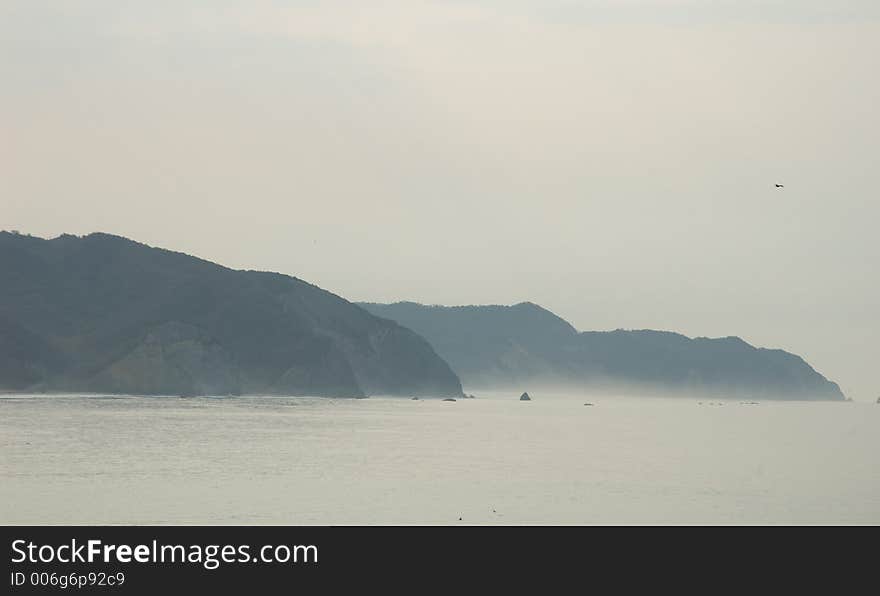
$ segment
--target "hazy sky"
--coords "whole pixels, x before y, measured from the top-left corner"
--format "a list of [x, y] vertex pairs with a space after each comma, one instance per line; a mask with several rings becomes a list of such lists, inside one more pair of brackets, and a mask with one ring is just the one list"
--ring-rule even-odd
[[704, 336], [739, 335], [753, 344], [796, 351], [856, 400], [880, 396], [880, 8], [877, 0], [505, 0], [91, 1], [0, 0], [0, 227], [44, 236], [105, 231], [204, 257], [233, 267], [275, 270], [300, 277], [354, 300], [392, 301], [404, 299], [447, 304], [538, 302], [582, 329], [657, 328]]

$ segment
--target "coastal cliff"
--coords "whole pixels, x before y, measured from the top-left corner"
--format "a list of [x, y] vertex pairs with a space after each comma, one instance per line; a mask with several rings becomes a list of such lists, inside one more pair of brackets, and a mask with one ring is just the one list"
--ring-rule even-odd
[[396, 323], [376, 317], [340, 297], [297, 278], [275, 273], [233, 270], [189, 255], [151, 247], [117, 236], [98, 233], [81, 237], [65, 235], [50, 240], [2, 231], [0, 245], [0, 391], [72, 391], [141, 394], [259, 394], [361, 397], [369, 394], [459, 396], [462, 388], [456, 375], [422, 337]]

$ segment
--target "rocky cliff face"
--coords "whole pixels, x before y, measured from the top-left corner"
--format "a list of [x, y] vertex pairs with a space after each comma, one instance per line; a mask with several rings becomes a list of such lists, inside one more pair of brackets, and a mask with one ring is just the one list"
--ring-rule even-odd
[[240, 394], [242, 386], [242, 374], [231, 355], [220, 343], [193, 325], [172, 321], [163, 324], [146, 332], [143, 341], [120, 358], [111, 363], [85, 382], [85, 387], [101, 387], [107, 392], [129, 394], [156, 394], [213, 395]]
[[738, 338], [690, 338], [676, 333], [642, 330], [580, 333], [558, 316], [534, 304], [524, 303], [512, 306], [471, 306], [455, 307], [427, 306], [411, 303], [361, 305], [375, 314], [395, 320], [426, 337], [468, 386], [517, 389], [526, 386], [564, 387], [590, 391], [653, 394], [736, 396], [769, 399], [845, 399], [839, 387], [817, 372], [798, 356], [779, 350], [756, 348]]
[[377, 317], [335, 295], [296, 278], [272, 273], [233, 270], [186, 255], [147, 246], [119, 237], [96, 233], [85, 237], [64, 236], [51, 240], [0, 232], [0, 390], [85, 391], [142, 394], [268, 394], [360, 397], [369, 394], [461, 395], [460, 380], [422, 337], [394, 322]]

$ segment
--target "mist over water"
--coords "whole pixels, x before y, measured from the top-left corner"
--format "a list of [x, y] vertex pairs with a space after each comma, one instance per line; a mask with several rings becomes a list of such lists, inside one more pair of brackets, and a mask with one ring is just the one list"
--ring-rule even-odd
[[530, 391], [533, 402], [519, 402], [517, 392], [477, 393], [477, 399], [452, 402], [375, 397], [359, 401], [318, 398], [168, 398], [69, 396], [5, 396], [0, 400], [0, 522], [51, 524], [352, 524], [809, 523], [880, 523], [880, 476], [875, 459], [880, 450], [880, 406], [865, 403], [783, 402], [585, 396]]

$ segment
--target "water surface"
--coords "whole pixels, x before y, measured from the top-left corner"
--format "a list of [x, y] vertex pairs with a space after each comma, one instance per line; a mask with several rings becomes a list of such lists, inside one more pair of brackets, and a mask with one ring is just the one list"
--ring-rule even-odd
[[880, 406], [864, 403], [768, 402], [746, 404], [739, 401], [533, 396], [533, 402], [520, 402], [514, 394], [495, 394], [453, 402], [383, 398], [344, 400], [320, 398], [170, 398], [67, 396], [13, 396], [0, 398], [0, 523], [24, 524], [435, 524], [880, 523]]

